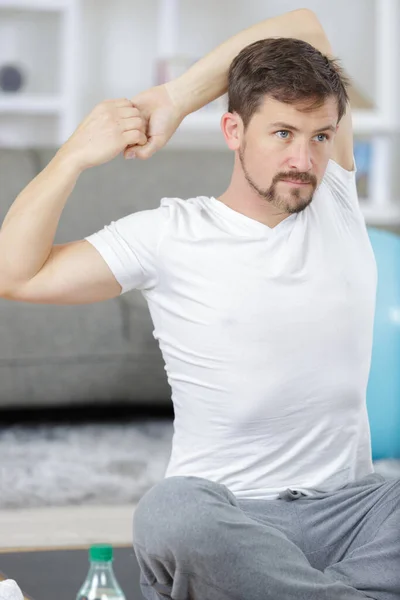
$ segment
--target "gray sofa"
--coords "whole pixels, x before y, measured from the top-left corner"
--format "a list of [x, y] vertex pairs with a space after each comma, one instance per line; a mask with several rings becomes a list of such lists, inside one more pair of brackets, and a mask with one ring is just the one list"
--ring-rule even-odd
[[[0, 299], [0, 407], [27, 407], [119, 402], [164, 404], [172, 401], [160, 349], [152, 334], [153, 328], [146, 302], [139, 291], [132, 291], [116, 299], [96, 304], [77, 306], [36, 305]], [[136, 211], [158, 207], [162, 196], [176, 196], [184, 198], [197, 195], [219, 195], [228, 186], [232, 165], [232, 154], [225, 151], [189, 152], [164, 149], [148, 161], [126, 161], [121, 156], [106, 164], [89, 170], [82, 174], [64, 210], [55, 242], [62, 243], [82, 238], [112, 221]], [[54, 156], [55, 150], [2, 150], [0, 154], [0, 221], [17, 195]]]

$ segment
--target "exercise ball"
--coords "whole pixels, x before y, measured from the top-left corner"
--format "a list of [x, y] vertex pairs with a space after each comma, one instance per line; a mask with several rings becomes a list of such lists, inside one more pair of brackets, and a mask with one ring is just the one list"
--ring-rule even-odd
[[367, 392], [367, 407], [371, 432], [372, 456], [374, 460], [390, 458], [400, 458], [400, 236], [393, 233], [369, 227], [368, 232], [377, 263], [378, 279], [372, 357]]

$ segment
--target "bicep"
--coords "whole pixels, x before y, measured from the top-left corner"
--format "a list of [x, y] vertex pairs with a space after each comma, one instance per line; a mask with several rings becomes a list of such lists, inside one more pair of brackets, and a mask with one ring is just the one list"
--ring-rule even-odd
[[15, 288], [4, 297], [8, 299], [32, 303], [55, 304], [86, 304], [106, 300], [121, 295], [121, 286], [115, 278], [107, 264], [98, 251], [86, 239], [64, 244], [54, 245], [48, 259], [42, 268], [30, 281]]

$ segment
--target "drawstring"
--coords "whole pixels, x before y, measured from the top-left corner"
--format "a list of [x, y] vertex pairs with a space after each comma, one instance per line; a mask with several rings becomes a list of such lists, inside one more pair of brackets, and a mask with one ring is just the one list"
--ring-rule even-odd
[[279, 493], [279, 499], [282, 499], [286, 501], [291, 501], [296, 500], [303, 496], [307, 495], [297, 490], [292, 490], [288, 487], [287, 489]]

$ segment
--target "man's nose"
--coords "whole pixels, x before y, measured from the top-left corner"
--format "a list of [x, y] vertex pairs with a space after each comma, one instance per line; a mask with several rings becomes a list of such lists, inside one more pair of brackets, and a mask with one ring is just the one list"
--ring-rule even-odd
[[295, 169], [301, 172], [305, 172], [309, 171], [312, 167], [311, 155], [311, 151], [307, 143], [299, 143], [291, 148], [292, 151], [290, 156], [289, 163], [290, 168]]

